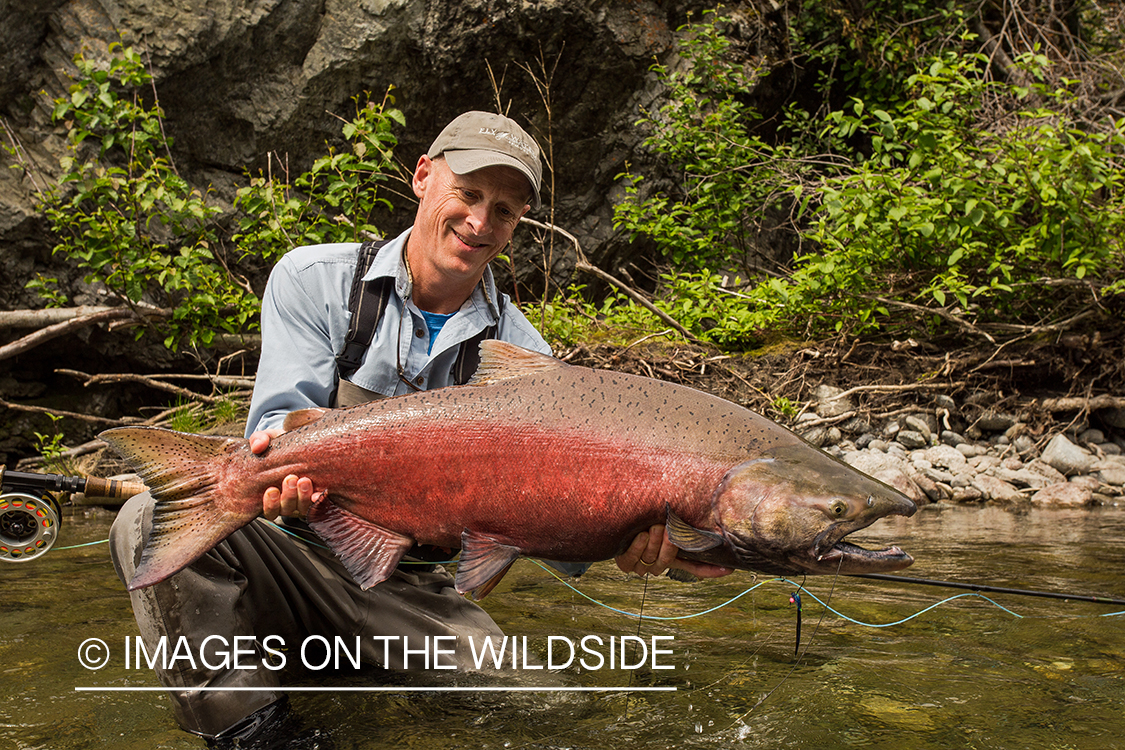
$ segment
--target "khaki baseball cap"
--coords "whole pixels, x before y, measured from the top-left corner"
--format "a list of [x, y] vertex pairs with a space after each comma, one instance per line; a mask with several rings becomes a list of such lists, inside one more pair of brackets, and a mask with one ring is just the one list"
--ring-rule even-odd
[[542, 174], [539, 148], [532, 138], [512, 120], [499, 114], [471, 110], [459, 116], [447, 125], [434, 141], [427, 154], [431, 159], [443, 155], [451, 170], [457, 174], [465, 174], [490, 166], [500, 165], [515, 168], [527, 178], [532, 188], [531, 207], [536, 208], [541, 206], [540, 193]]

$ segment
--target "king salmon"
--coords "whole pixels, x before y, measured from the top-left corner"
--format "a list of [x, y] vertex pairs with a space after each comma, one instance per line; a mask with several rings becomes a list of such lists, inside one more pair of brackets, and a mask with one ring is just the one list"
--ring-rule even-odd
[[692, 388], [636, 376], [575, 366], [500, 341], [484, 341], [477, 375], [468, 384], [332, 410], [311, 409], [290, 414], [284, 431], [261, 455], [250, 452], [248, 440], [187, 434], [155, 428], [127, 427], [105, 431], [100, 436], [129, 462], [155, 496], [152, 529], [129, 589], [143, 588], [168, 578], [261, 514], [263, 492], [290, 474], [309, 477], [321, 496], [308, 512], [308, 523], [365, 589], [385, 580], [415, 543], [461, 550], [455, 580], [457, 590], [483, 599], [520, 555], [567, 562], [594, 562], [619, 555], [638, 533], [662, 522], [682, 558], [771, 574], [849, 574], [894, 571], [914, 561], [898, 547], [870, 551], [842, 540], [886, 515], [913, 515], [916, 506], [903, 494], [816, 449], [789, 430], [749, 410]]

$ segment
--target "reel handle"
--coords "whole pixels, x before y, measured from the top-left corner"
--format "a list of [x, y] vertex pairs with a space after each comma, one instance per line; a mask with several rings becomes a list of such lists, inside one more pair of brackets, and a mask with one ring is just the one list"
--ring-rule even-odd
[[79, 477], [49, 474], [9, 471], [0, 466], [0, 484], [4, 491], [19, 491], [41, 496], [46, 492], [83, 493], [89, 496], [126, 499], [147, 490], [146, 486], [141, 483], [91, 477]]

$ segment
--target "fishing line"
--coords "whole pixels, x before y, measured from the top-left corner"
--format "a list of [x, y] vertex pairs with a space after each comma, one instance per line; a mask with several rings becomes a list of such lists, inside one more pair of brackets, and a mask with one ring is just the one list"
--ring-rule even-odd
[[105, 539], [72, 545], [53, 548], [56, 551], [74, 549], [108, 543], [109, 539]]
[[[647, 592], [649, 581], [649, 577], [647, 574], [643, 579], [642, 595], [638, 615], [635, 637], [640, 641], [643, 619], [643, 612], [647, 596]], [[628, 720], [630, 707], [629, 696], [626, 692], [625, 701], [625, 720]], [[634, 670], [629, 670], [629, 679], [628, 686], [632, 687], [634, 675]], [[632, 650], [632, 656], [635, 657], [636, 653], [636, 645]]]
[[[527, 558], [545, 570], [565, 586], [592, 603], [613, 612], [640, 620], [674, 621], [691, 619], [713, 613], [728, 606], [769, 582], [782, 582], [799, 587], [797, 593], [803, 590], [826, 609], [842, 619], [862, 627], [883, 628], [903, 624], [945, 604], [963, 598], [972, 597], [980, 599], [1019, 619], [1054, 619], [1020, 615], [979, 592], [1000, 593], [1104, 604], [1125, 605], [1125, 600], [1097, 595], [1084, 595], [990, 586], [984, 584], [966, 583], [880, 574], [853, 574], [848, 577], [952, 588], [970, 589], [972, 593], [955, 595], [942, 599], [902, 619], [886, 623], [870, 623], [855, 619], [829, 606], [801, 584], [785, 578], [774, 578], [761, 581], [722, 603], [693, 614], [670, 616], [645, 615], [641, 612], [631, 612], [616, 608], [586, 594], [535, 558]], [[282, 532], [309, 545], [329, 550], [327, 546], [299, 534], [275, 522], [267, 522]], [[109, 538], [85, 543], [55, 548], [56, 552], [107, 543]], [[1112, 617], [1125, 615], [1125, 610], [1095, 615], [1071, 615], [1065, 619], [1082, 619], [1090, 617]], [[402, 560], [401, 565], [418, 564], [422, 565], [455, 564], [457, 559], [434, 562]], [[642, 611], [647, 590], [647, 577], [642, 599]]]
[[[735, 718], [728, 727], [728, 730], [738, 724], [742, 724], [744, 718], [754, 711], [767, 700], [779, 689], [787, 683], [806, 655], [820, 629], [828, 610], [827, 604], [818, 621], [812, 635], [806, 644], [804, 652], [800, 652], [800, 605], [798, 604], [797, 644], [795, 648], [794, 661], [789, 670], [774, 687], [770, 689], [767, 693], [760, 697], [758, 701], [741, 715]], [[840, 567], [844, 563], [841, 556], [837, 570], [832, 579], [832, 584], [827, 599], [831, 601], [839, 576]], [[798, 588], [798, 592], [791, 596], [799, 602], [799, 591], [804, 588], [804, 577], [800, 584], [795, 584]]]
[[[909, 616], [893, 622], [883, 623], [871, 623], [853, 618], [828, 605], [800, 583], [781, 577], [767, 579], [759, 582], [733, 597], [715, 606], [690, 614], [669, 616], [647, 615], [616, 608], [585, 593], [537, 560], [528, 558], [549, 573], [561, 583], [583, 598], [603, 608], [628, 617], [662, 621], [674, 621], [691, 619], [713, 613], [730, 605], [743, 597], [768, 583], [779, 582], [794, 586], [805, 593], [838, 617], [857, 625], [874, 628], [883, 628], [902, 624], [945, 604], [962, 598], [973, 597], [986, 601], [999, 609], [1020, 619], [1053, 619], [1051, 618], [1038, 618], [1021, 615], [978, 593], [959, 594], [948, 597], [928, 606]], [[1125, 610], [1097, 615], [1078, 615], [1070, 616], [1066, 619], [1078, 619], [1088, 617], [1107, 617], [1125, 615]], [[1116, 603], [1113, 599], [1109, 603]]]
[[1001, 593], [1075, 601], [1120, 605], [1125, 605], [1125, 600], [1102, 596], [1065, 593], [1002, 587], [973, 583], [967, 583], [883, 574], [853, 574], [852, 577], [918, 585], [924, 585], [951, 588], [967, 589], [977, 592]]

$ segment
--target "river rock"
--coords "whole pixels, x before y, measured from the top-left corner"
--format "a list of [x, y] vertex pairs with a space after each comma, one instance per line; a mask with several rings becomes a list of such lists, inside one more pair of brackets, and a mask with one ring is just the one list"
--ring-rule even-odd
[[1121, 486], [1125, 486], [1125, 466], [1114, 464], [1116, 463], [1105, 462], [1099, 470], [1098, 475], [1101, 481], [1108, 485]]
[[1069, 478], [1069, 483], [1076, 485], [1092, 492], [1098, 491], [1102, 485], [1098, 477], [1090, 475], [1082, 475]]
[[956, 445], [955, 449], [962, 453], [966, 458], [972, 458], [984, 455], [989, 451], [986, 447], [965, 441]]
[[1101, 421], [1108, 426], [1122, 430], [1125, 430], [1125, 408], [1121, 407], [1113, 407], [1098, 410], [1097, 414]]
[[964, 468], [967, 464], [967, 460], [963, 453], [955, 448], [948, 445], [939, 445], [928, 448], [922, 452], [922, 457], [933, 466], [948, 469], [955, 473]]
[[992, 432], [1004, 432], [1017, 423], [1017, 418], [1013, 415], [1006, 413], [984, 412], [976, 422], [976, 426], [982, 430]]
[[817, 415], [824, 418], [836, 417], [855, 410], [855, 403], [848, 397], [839, 397], [844, 393], [843, 389], [827, 385], [819, 385], [814, 390], [813, 395], [817, 402], [815, 409]]
[[1041, 489], [1055, 482], [1039, 473], [1023, 468], [1015, 470], [1000, 467], [992, 470], [991, 475], [1017, 487], [1027, 487], [1035, 489]]
[[1104, 443], [1106, 439], [1104, 433], [1098, 429], [1090, 428], [1092, 429], [1087, 429], [1077, 436], [1078, 443], [1083, 444], [1097, 444]]
[[977, 503], [981, 502], [985, 499], [983, 494], [980, 490], [973, 486], [967, 486], [965, 487], [954, 487], [953, 492], [952, 501], [959, 503]]
[[927, 503], [928, 497], [913, 478], [915, 473], [904, 459], [892, 454], [868, 450], [851, 452], [844, 455], [842, 460], [857, 469], [901, 491], [917, 503]]
[[1023, 502], [1025, 498], [1014, 486], [996, 477], [984, 473], [974, 478], [972, 486], [978, 489], [987, 500], [1003, 503], [1016, 503]]
[[1021, 434], [1013, 439], [1012, 444], [1021, 456], [1032, 456], [1035, 452], [1035, 441], [1029, 436], [1025, 434]]
[[906, 428], [922, 434], [928, 443], [932, 436], [933, 431], [936, 424], [931, 425], [929, 421], [923, 417], [918, 415], [911, 415], [904, 418], [904, 424]]
[[1051, 485], [1039, 490], [1031, 496], [1032, 504], [1040, 506], [1068, 507], [1089, 505], [1093, 503], [1093, 493], [1088, 489], [1072, 482], [1065, 482]]
[[815, 447], [822, 447], [826, 444], [828, 435], [828, 428], [822, 425], [810, 428], [801, 432], [801, 437]]
[[940, 439], [943, 444], [954, 447], [968, 442], [965, 437], [951, 430], [943, 430], [940, 434]]
[[1040, 457], [1043, 462], [1053, 467], [1065, 475], [1070, 476], [1088, 473], [1092, 468], [1096, 460], [1090, 452], [1075, 445], [1063, 435], [1059, 434], [1052, 438]]
[[873, 429], [870, 422], [860, 417], [853, 417], [840, 425], [840, 429], [843, 433], [851, 435], [869, 435], [873, 438]]
[[911, 429], [903, 429], [898, 432], [896, 439], [899, 443], [909, 449], [917, 449], [922, 448], [928, 445], [928, 439], [921, 433]]
[[1046, 463], [1041, 458], [1033, 460], [1026, 465], [1027, 470], [1035, 473], [1043, 477], [1047, 486], [1054, 484], [1061, 483], [1066, 481], [1066, 476], [1053, 467]]

